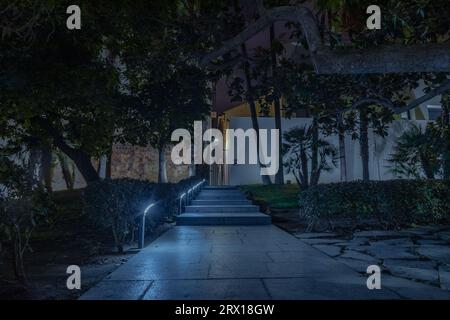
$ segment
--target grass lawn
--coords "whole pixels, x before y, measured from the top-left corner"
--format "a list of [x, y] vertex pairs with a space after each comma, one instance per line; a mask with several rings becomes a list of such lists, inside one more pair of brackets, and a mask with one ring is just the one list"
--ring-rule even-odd
[[252, 198], [257, 201], [264, 201], [270, 208], [277, 209], [290, 209], [298, 207], [298, 198], [300, 190], [297, 184], [287, 184], [285, 185], [249, 185], [241, 186], [240, 188], [243, 192], [251, 194]]

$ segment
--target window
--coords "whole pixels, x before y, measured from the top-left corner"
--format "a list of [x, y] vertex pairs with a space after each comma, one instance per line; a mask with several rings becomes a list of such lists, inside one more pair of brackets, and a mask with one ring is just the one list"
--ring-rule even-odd
[[440, 117], [442, 113], [442, 109], [441, 106], [435, 105], [428, 105], [427, 107], [429, 120], [435, 121], [436, 120]]

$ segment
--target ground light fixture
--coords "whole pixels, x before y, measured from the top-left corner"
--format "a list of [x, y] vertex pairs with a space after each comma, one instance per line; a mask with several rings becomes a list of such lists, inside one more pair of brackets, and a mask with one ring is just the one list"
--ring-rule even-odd
[[155, 203], [153, 202], [146, 207], [141, 217], [141, 222], [139, 226], [139, 249], [141, 249], [144, 247], [145, 241], [145, 224], [146, 216], [149, 211], [153, 206], [154, 208]]

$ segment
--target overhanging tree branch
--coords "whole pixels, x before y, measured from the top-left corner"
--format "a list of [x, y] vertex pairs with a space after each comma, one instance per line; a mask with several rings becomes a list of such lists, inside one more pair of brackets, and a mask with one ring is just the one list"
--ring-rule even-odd
[[320, 116], [325, 117], [332, 115], [336, 115], [366, 107], [370, 105], [378, 105], [383, 106], [391, 110], [396, 114], [400, 114], [408, 111], [433, 98], [450, 90], [450, 79], [448, 79], [437, 88], [432, 90], [426, 94], [403, 107], [396, 106], [393, 102], [388, 99], [384, 98], [375, 98], [365, 97], [360, 99], [353, 103], [351, 107], [346, 108], [332, 112]]
[[423, 96], [413, 101], [406, 106], [405, 107], [397, 108], [393, 111], [398, 114], [409, 111], [410, 110], [427, 101], [445, 92], [450, 90], [450, 79], [446, 81], [443, 84], [437, 88], [433, 90], [432, 90]]
[[353, 49], [333, 50], [323, 45], [318, 27], [312, 12], [308, 8], [301, 6], [278, 7], [268, 10], [257, 20], [236, 36], [227, 42], [219, 49], [208, 54], [202, 58], [200, 64], [205, 67], [213, 60], [219, 58], [266, 28], [271, 24], [278, 21], [290, 21], [299, 23], [307, 42], [312, 64], [317, 74], [358, 74], [381, 73], [407, 73], [430, 72], [450, 72], [450, 42], [432, 44], [408, 46], [386, 45], [370, 49]]

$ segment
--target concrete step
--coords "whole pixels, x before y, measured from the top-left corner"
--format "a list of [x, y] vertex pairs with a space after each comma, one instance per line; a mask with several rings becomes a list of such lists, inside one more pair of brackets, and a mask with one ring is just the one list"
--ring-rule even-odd
[[267, 225], [271, 224], [271, 217], [262, 213], [254, 212], [253, 213], [249, 212], [250, 213], [239, 213], [235, 214], [229, 213], [222, 214], [218, 213], [186, 213], [182, 214], [177, 217], [177, 225], [244, 225]]
[[195, 199], [196, 200], [247, 200], [245, 196], [242, 194], [231, 195], [211, 194], [207, 195], [203, 194], [199, 194]]
[[252, 205], [251, 201], [247, 200], [225, 200], [221, 199], [219, 200], [192, 200], [191, 205], [195, 206], [202, 205], [213, 205], [211, 206], [218, 205], [225, 205], [223, 206], [232, 205]]
[[198, 194], [201, 195], [243, 195], [241, 194], [243, 193], [238, 190], [203, 190]]
[[185, 208], [185, 212], [188, 213], [206, 212], [213, 213], [219, 212], [220, 213], [239, 213], [252, 212], [256, 212], [260, 209], [257, 206], [253, 205], [218, 205], [210, 206], [212, 205], [204, 206], [196, 206], [190, 205]]
[[239, 190], [238, 187], [234, 186], [207, 186], [202, 189], [204, 190]]

